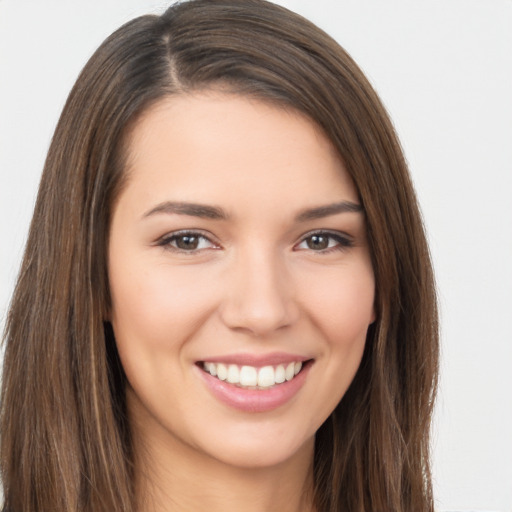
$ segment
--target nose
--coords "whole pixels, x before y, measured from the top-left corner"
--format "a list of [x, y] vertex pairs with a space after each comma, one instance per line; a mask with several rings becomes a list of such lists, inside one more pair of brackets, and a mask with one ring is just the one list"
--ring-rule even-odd
[[297, 321], [299, 314], [299, 308], [293, 296], [294, 288], [292, 280], [287, 272], [283, 261], [269, 251], [256, 250], [249, 253], [240, 254], [231, 268], [226, 292], [221, 308], [221, 317], [225, 325], [234, 330], [256, 336], [267, 336], [292, 325]]

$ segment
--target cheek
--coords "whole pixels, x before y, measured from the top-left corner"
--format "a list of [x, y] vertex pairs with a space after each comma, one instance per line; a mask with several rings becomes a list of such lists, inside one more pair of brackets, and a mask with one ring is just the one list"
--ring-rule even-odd
[[323, 275], [321, 279], [317, 277], [309, 283], [305, 283], [304, 288], [307, 292], [310, 313], [317, 326], [331, 343], [349, 346], [354, 343], [364, 343], [368, 326], [375, 320], [374, 307], [374, 281], [373, 272], [370, 265], [365, 264], [350, 268], [333, 269]]
[[213, 279], [203, 279], [192, 266], [177, 269], [158, 262], [154, 265], [128, 263], [124, 266], [111, 269], [110, 282], [112, 297], [112, 322], [120, 352], [122, 349], [121, 345], [133, 345], [142, 352], [146, 348], [173, 348], [193, 333], [201, 324], [203, 319], [215, 306], [215, 289], [208, 285]]
[[313, 326], [312, 336], [318, 340], [319, 356], [316, 364], [312, 368], [312, 375], [317, 383], [310, 401], [316, 404], [316, 413], [312, 419], [311, 429], [316, 430], [320, 425], [332, 412], [343, 397], [357, 372], [364, 352], [368, 328], [374, 319], [374, 290], [375, 286], [372, 266], [364, 259], [357, 259], [343, 265], [324, 268], [313, 273], [308, 273], [301, 286], [301, 295], [304, 312], [309, 321], [306, 325]]

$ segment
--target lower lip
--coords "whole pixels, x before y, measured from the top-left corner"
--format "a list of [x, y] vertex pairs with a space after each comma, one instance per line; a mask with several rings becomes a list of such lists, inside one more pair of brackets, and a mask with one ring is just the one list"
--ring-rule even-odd
[[305, 382], [308, 373], [311, 366], [311, 361], [302, 368], [302, 369], [293, 379], [266, 389], [261, 389], [257, 390], [241, 388], [212, 376], [204, 370], [197, 368], [209, 389], [219, 401], [231, 407], [246, 412], [264, 412], [271, 411], [289, 402], [299, 391]]

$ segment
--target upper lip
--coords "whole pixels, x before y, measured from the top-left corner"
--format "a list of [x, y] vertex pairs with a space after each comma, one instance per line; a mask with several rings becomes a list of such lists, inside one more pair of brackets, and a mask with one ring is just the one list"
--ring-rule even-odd
[[281, 352], [272, 352], [274, 353], [262, 354], [253, 354], [247, 353], [229, 354], [204, 358], [199, 362], [206, 362], [219, 363], [234, 364], [242, 366], [251, 366], [255, 367], [272, 366], [283, 364], [288, 364], [292, 362], [304, 362], [312, 358], [310, 357], [300, 355]]

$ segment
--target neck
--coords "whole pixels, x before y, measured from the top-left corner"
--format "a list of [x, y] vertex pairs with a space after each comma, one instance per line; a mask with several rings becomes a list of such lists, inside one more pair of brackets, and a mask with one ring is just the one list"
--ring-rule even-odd
[[313, 461], [314, 439], [311, 440], [289, 459], [269, 467], [251, 467], [250, 463], [243, 467], [234, 466], [213, 458], [175, 439], [157, 432], [139, 431], [135, 426], [133, 430], [135, 453], [135, 470], [136, 492], [139, 512], [205, 512], [236, 512], [314, 512], [313, 499]]
[[147, 474], [142, 480], [139, 474], [139, 512], [196, 512], [207, 510], [211, 512], [277, 512], [313, 512], [312, 497], [312, 480], [307, 476], [289, 478], [290, 472], [262, 470], [224, 468], [220, 471], [189, 470], [185, 471], [177, 469], [176, 471]]

